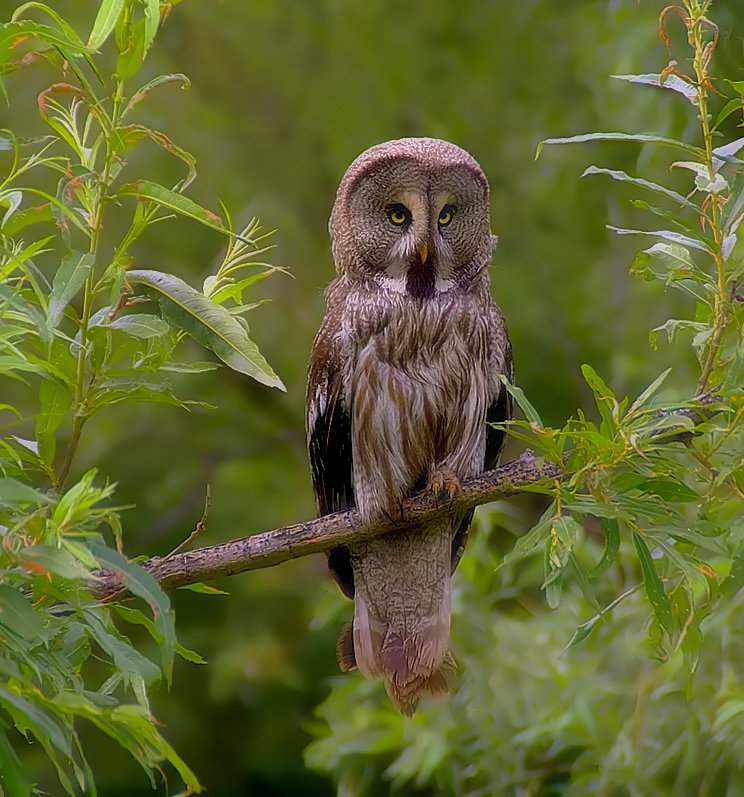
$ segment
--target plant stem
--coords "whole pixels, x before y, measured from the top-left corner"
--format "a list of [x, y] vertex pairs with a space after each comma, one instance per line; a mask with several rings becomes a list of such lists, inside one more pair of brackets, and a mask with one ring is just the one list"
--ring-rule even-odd
[[[699, 115], [706, 155], [706, 163], [709, 181], [713, 182], [716, 172], [713, 153], [713, 133], [711, 129], [707, 103], [710, 78], [708, 68], [712, 52], [713, 42], [704, 42], [703, 25], [713, 25], [704, 16], [710, 4], [709, 0], [701, 4], [696, 0], [687, 0], [686, 5], [689, 17], [688, 28], [689, 40], [694, 50], [693, 67], [695, 71]], [[715, 244], [715, 251], [713, 255], [717, 273], [717, 289], [715, 297], [713, 331], [708, 347], [708, 351], [696, 389], [697, 394], [704, 392], [717, 361], [723, 336], [728, 323], [726, 291], [727, 287], [725, 269], [721, 251], [723, 235], [722, 231], [720, 206], [715, 194], [709, 194], [710, 206], [709, 221]]]
[[93, 257], [93, 266], [85, 282], [83, 304], [79, 321], [80, 333], [80, 343], [78, 348], [72, 432], [63, 463], [57, 476], [56, 483], [57, 489], [61, 491], [64, 487], [79, 443], [83, 427], [88, 417], [87, 395], [92, 380], [86, 385], [85, 373], [89, 349], [88, 327], [90, 320], [94, 292], [93, 288], [106, 196], [111, 180], [111, 171], [115, 155], [112, 145], [112, 135], [118, 124], [123, 100], [123, 84], [116, 76], [116, 85], [111, 116], [111, 129], [102, 131], [106, 139], [106, 148], [102, 172], [99, 180], [90, 237], [89, 252]]

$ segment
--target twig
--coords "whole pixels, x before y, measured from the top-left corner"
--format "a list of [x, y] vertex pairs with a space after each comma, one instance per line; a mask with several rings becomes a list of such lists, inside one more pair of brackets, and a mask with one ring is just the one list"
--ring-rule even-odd
[[197, 523], [194, 529], [186, 539], [185, 539], [168, 554], [164, 559], [169, 559], [188, 544], [200, 533], [206, 529], [206, 522], [209, 510], [211, 499], [211, 488], [208, 483], [206, 487], [205, 502], [203, 514], [201, 518]]
[[[309, 521], [268, 531], [221, 544], [150, 559], [141, 564], [166, 590], [245, 571], [273, 566], [288, 560], [331, 549], [335, 546], [359, 542], [413, 523], [426, 522], [439, 515], [471, 509], [477, 506], [518, 492], [527, 485], [562, 476], [562, 466], [536, 457], [530, 452], [525, 452], [519, 458], [464, 482], [461, 494], [448, 503], [437, 506], [437, 498], [430, 491], [421, 492], [403, 501], [399, 518], [387, 518], [365, 525], [355, 510], [334, 513]], [[116, 574], [103, 572], [97, 575], [95, 593], [100, 601], [109, 601], [125, 592], [127, 588]]]

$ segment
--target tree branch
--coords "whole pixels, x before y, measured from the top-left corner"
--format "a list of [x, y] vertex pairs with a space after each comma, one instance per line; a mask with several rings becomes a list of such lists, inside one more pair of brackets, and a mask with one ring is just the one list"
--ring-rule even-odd
[[[430, 491], [420, 492], [403, 501], [398, 517], [387, 517], [365, 525], [356, 510], [335, 513], [309, 521], [268, 531], [228, 542], [184, 552], [175, 552], [165, 557], [155, 557], [141, 564], [166, 590], [241, 572], [273, 566], [292, 559], [327, 550], [339, 545], [355, 543], [416, 523], [424, 523], [443, 514], [463, 511], [520, 492], [526, 486], [565, 475], [562, 465], [539, 458], [528, 450], [517, 459], [463, 482], [461, 495], [440, 503]], [[714, 390], [694, 397], [695, 405], [672, 410], [660, 410], [657, 417], [670, 416], [670, 427], [653, 431], [650, 436], [668, 443], [674, 441], [687, 443], [699, 432], [681, 428], [674, 420], [674, 416], [685, 415], [698, 424], [717, 412], [715, 405], [719, 399]], [[118, 574], [105, 571], [95, 574], [94, 594], [100, 601], [109, 601], [125, 593], [126, 585]]]
[[[537, 458], [529, 451], [522, 454], [519, 458], [464, 482], [461, 494], [454, 499], [438, 503], [431, 491], [420, 492], [403, 502], [399, 516], [381, 519], [365, 526], [356, 510], [344, 511], [220, 544], [151, 559], [141, 564], [166, 590], [219, 577], [276, 565], [288, 560], [328, 550], [338, 545], [359, 542], [413, 523], [425, 522], [444, 513], [458, 512], [517, 493], [526, 486], [541, 481], [560, 477], [563, 471], [560, 465]], [[98, 600], [107, 601], [119, 596], [127, 590], [117, 574], [103, 572], [97, 575], [94, 591]]]

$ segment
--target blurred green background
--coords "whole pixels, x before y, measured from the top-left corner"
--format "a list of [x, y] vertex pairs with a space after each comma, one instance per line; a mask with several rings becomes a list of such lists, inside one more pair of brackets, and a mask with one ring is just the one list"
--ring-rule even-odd
[[[129, 556], [164, 554], [186, 537], [202, 514], [206, 483], [213, 489], [210, 515], [199, 545], [211, 544], [309, 518], [314, 510], [303, 432], [305, 368], [311, 343], [323, 312], [323, 288], [333, 276], [326, 225], [339, 180], [355, 155], [384, 139], [422, 135], [451, 139], [476, 156], [491, 182], [493, 230], [500, 236], [492, 273], [493, 291], [510, 323], [518, 382], [550, 425], [591, 404], [579, 365], [590, 362], [620, 395], [635, 393], [671, 363], [673, 384], [685, 393], [695, 366], [687, 347], [650, 349], [647, 331], [688, 306], [658, 287], [628, 277], [635, 242], [613, 237], [604, 224], [637, 227], [648, 223], [626, 200], [636, 195], [595, 177], [578, 180], [589, 163], [618, 168], [686, 190], [686, 175], [670, 174], [663, 153], [629, 144], [550, 148], [534, 161], [540, 139], [603, 130], [694, 136], [694, 109], [676, 94], [609, 79], [610, 74], [659, 72], [670, 58], [655, 29], [662, 4], [632, 0], [541, 2], [353, 2], [349, 0], [189, 0], [173, 8], [140, 75], [141, 82], [159, 73], [184, 72], [193, 84], [188, 94], [166, 86], [141, 107], [141, 122], [160, 130], [197, 157], [198, 178], [188, 194], [212, 210], [223, 199], [238, 226], [254, 215], [276, 231], [271, 261], [292, 271], [259, 283], [254, 296], [274, 300], [251, 314], [252, 335], [288, 388], [280, 395], [224, 368], [177, 383], [175, 394], [217, 405], [187, 413], [156, 405], [117, 408], [93, 419], [76, 465], [78, 473], [94, 465], [118, 483], [117, 503], [137, 505], [125, 513], [125, 545]], [[328, 795], [336, 791], [330, 768], [349, 794], [369, 793], [448, 793], [451, 781], [421, 775], [391, 788], [381, 773], [417, 730], [435, 727], [445, 708], [427, 705], [410, 726], [387, 714], [380, 685], [359, 686], [358, 675], [339, 677], [334, 652], [336, 635], [351, 611], [327, 577], [324, 558], [319, 556], [222, 581], [230, 596], [174, 595], [180, 639], [207, 659], [206, 667], [178, 661], [172, 691], [156, 695], [152, 706], [171, 740], [213, 795]], [[492, 574], [493, 564], [534, 521], [541, 502], [525, 498], [483, 510], [477, 539], [458, 573], [454, 644], [466, 663], [454, 712], [466, 739], [469, 723], [487, 726], [494, 752], [508, 742], [509, 756], [495, 757], [506, 779], [490, 793], [561, 794], [572, 764], [594, 772], [635, 709], [635, 696], [676, 675], [649, 661], [642, 645], [644, 607], [630, 608], [604, 636], [575, 652], [560, 653], [576, 625], [591, 614], [577, 597], [551, 613], [539, 591], [539, 563]], [[136, 267], [171, 271], [197, 286], [218, 260], [224, 241], [205, 227], [179, 220], [152, 227], [134, 249]], [[40, 64], [7, 78], [10, 102], [1, 122], [21, 136], [44, 132], [34, 96], [57, 77]], [[100, 735], [85, 731], [101, 795], [150, 794], [146, 777]], [[383, 716], [364, 719], [363, 732], [332, 743], [337, 760], [317, 744], [306, 768], [302, 751], [329, 726], [315, 709], [335, 688], [322, 716], [351, 717], [362, 689]], [[713, 10], [722, 35], [717, 69], [731, 79], [744, 80], [741, 2], [720, 0]], [[141, 175], [170, 186], [182, 176], [182, 163], [145, 144], [136, 151], [127, 180]], [[51, 4], [87, 37], [98, 3], [73, 0]], [[546, 723], [545, 760], [525, 761], [519, 751], [533, 750], [537, 722]], [[661, 775], [656, 785], [606, 794], [667, 793], [678, 775]], [[540, 780], [538, 791], [526, 790], [524, 773], [551, 766], [560, 777]], [[482, 694], [487, 718], [462, 711], [464, 696]], [[436, 767], [466, 756], [454, 735], [451, 750], [440, 751]], [[624, 574], [609, 574], [606, 590], [610, 600], [624, 582]], [[678, 729], [686, 714], [677, 703], [666, 719]], [[376, 725], [396, 735], [386, 746], [369, 730]], [[652, 739], [673, 738], [662, 716]], [[682, 28], [671, 23], [672, 42], [682, 50]], [[568, 715], [543, 717], [538, 709], [552, 705]], [[106, 233], [114, 243], [118, 224], [113, 213]], [[582, 684], [581, 701], [574, 694], [572, 671]], [[51, 794], [59, 788], [43, 774], [38, 775]]]

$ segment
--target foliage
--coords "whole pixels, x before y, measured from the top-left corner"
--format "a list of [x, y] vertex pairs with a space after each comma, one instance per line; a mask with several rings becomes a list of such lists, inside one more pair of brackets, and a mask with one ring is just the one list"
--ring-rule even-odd
[[[650, 133], [592, 133], [545, 140], [542, 145], [607, 141], [633, 142], [685, 152], [670, 166], [689, 173], [688, 193], [616, 169], [588, 166], [583, 175], [605, 175], [652, 195], [651, 201], [632, 199], [632, 205], [663, 220], [665, 228], [646, 231], [607, 225], [620, 235], [649, 235], [655, 242], [636, 256], [630, 273], [681, 292], [688, 300], [686, 317], [670, 319], [650, 332], [654, 349], [662, 333], [670, 344], [688, 335], [700, 370], [696, 380], [663, 393], [668, 367], [632, 401], [618, 396], [590, 365], [582, 365], [582, 375], [595, 400], [597, 421], [580, 410], [560, 428], [548, 427], [520, 388], [508, 386], [526, 418], [505, 425], [512, 434], [555, 462], [565, 462], [568, 477], [559, 483], [531, 488], [551, 499], [541, 518], [501, 560], [481, 541], [460, 588], [465, 596], [455, 622], [455, 650], [462, 649], [467, 677], [451, 705], [434, 707], [408, 727], [379, 705], [370, 686], [346, 681], [320, 708], [315, 741], [306, 752], [309, 765], [334, 772], [345, 794], [367, 793], [386, 779], [401, 789], [407, 784], [444, 794], [519, 793], [723, 793], [741, 778], [739, 752], [730, 745], [741, 688], [737, 680], [712, 690], [720, 664], [703, 650], [727, 647], [742, 583], [744, 469], [743, 314], [739, 287], [744, 261], [737, 233], [744, 218], [744, 161], [737, 157], [744, 138], [721, 143], [721, 123], [744, 108], [744, 83], [713, 79], [710, 69], [719, 31], [707, 15], [711, 3], [686, 0], [682, 6], [663, 9], [659, 22], [660, 37], [670, 46], [666, 30], [671, 21], [682, 23], [691, 52], [689, 74], [674, 60], [658, 74], [618, 75], [621, 80], [668, 90], [693, 105], [699, 124], [701, 145]], [[491, 620], [495, 569], [501, 578], [525, 583], [520, 566], [538, 551], [542, 554], [542, 591], [551, 610], [567, 600], [571, 610], [532, 619], [530, 640], [520, 637], [521, 622]], [[528, 667], [536, 686], [528, 695], [510, 693], [509, 666]], [[582, 678], [597, 666], [613, 679], [613, 690], [593, 687], [594, 706], [588, 705]], [[647, 624], [649, 655], [668, 667], [650, 670], [632, 651], [642, 625]], [[592, 615], [569, 633], [570, 616], [580, 611], [581, 599]], [[665, 709], [657, 713], [645, 696], [652, 688], [664, 695]], [[499, 651], [491, 663], [473, 653], [473, 643]]]
[[[189, 79], [179, 74], [160, 75], [133, 87], [168, 5], [154, 0], [104, 0], [86, 43], [57, 11], [39, 2], [23, 3], [0, 29], [0, 73], [6, 75], [39, 61], [54, 69], [61, 78], [38, 95], [38, 109], [51, 134], [24, 138], [7, 129], [0, 140], [4, 163], [0, 192], [0, 373], [16, 386], [5, 391], [0, 444], [0, 665], [0, 794], [30, 794], [34, 786], [17, 752], [18, 731], [43, 748], [67, 793], [95, 793], [93, 774], [78, 734], [80, 720], [86, 719], [126, 750], [151, 776], [163, 761], [173, 766], [189, 791], [201, 791], [197, 778], [168, 742], [150, 710], [148, 693], [159, 680], [170, 686], [174, 654], [199, 663], [200, 657], [177, 643], [171, 603], [153, 579], [123, 555], [120, 509], [110, 504], [115, 486], [90, 469], [73, 482], [75, 455], [91, 417], [122, 403], [164, 403], [184, 408], [195, 403], [175, 396], [170, 379], [173, 373], [197, 373], [216, 367], [213, 363], [183, 360], [179, 343], [188, 334], [232, 368], [272, 387], [284, 387], [251, 339], [244, 314], [258, 304], [244, 302], [244, 291], [276, 269], [260, 261], [267, 241], [255, 219], [235, 233], [226, 210], [224, 220], [185, 195], [196, 174], [194, 157], [163, 133], [136, 121], [140, 105], [168, 84], [187, 88]], [[199, 292], [174, 275], [146, 269], [130, 270], [135, 260], [129, 249], [148, 228], [175, 215], [184, 216], [228, 237], [226, 258]], [[122, 183], [134, 151], [145, 140], [180, 159], [187, 173], [172, 189], [145, 178]], [[95, 571], [102, 568], [120, 573], [139, 604], [100, 605], [94, 595]], [[117, 243], [104, 230], [126, 213], [132, 215]], [[115, 69], [106, 80], [107, 42], [115, 44]], [[159, 663], [139, 650], [159, 649]]]

